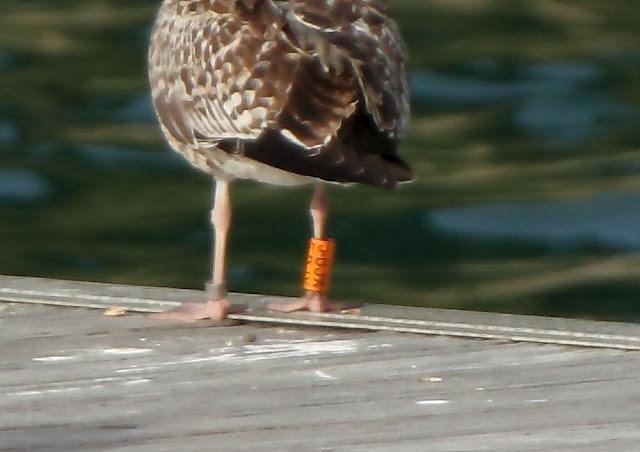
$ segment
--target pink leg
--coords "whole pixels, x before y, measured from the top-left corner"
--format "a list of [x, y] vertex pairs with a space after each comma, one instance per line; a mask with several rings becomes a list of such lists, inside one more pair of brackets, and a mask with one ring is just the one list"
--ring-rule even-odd
[[214, 208], [211, 215], [211, 221], [214, 229], [215, 245], [214, 243], [213, 276], [212, 283], [218, 290], [218, 297], [205, 303], [197, 302], [185, 302], [178, 308], [162, 313], [152, 314], [151, 318], [156, 319], [183, 320], [188, 321], [206, 319], [223, 320], [231, 312], [236, 312], [227, 299], [226, 290], [226, 254], [228, 235], [231, 223], [230, 183], [226, 180], [221, 179], [216, 181]]
[[313, 233], [315, 238], [324, 238], [326, 221], [328, 214], [328, 203], [325, 190], [325, 187], [323, 183], [318, 183], [315, 187], [314, 193], [310, 205], [310, 214], [312, 219]]
[[[328, 301], [325, 294], [316, 292], [307, 291], [303, 297], [296, 301], [288, 303], [279, 303], [269, 304], [268, 309], [281, 312], [309, 311], [314, 312], [322, 312], [333, 311], [342, 309], [352, 306], [350, 305], [332, 303]], [[312, 219], [313, 233], [315, 238], [324, 238], [326, 221], [328, 214], [328, 204], [324, 184], [319, 183], [315, 186], [315, 190], [310, 205], [310, 214]]]

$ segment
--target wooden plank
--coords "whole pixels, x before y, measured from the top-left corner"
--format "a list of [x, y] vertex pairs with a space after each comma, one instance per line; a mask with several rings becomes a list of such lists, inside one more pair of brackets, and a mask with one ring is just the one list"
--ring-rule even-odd
[[[365, 304], [359, 316], [335, 313], [320, 314], [304, 313], [285, 314], [266, 311], [265, 306], [268, 302], [282, 300], [276, 297], [244, 294], [231, 294], [232, 302], [248, 305], [245, 313], [230, 315], [231, 320], [305, 326], [317, 326], [359, 330], [388, 331], [475, 338], [509, 340], [516, 341], [631, 350], [640, 350], [640, 326], [635, 324], [590, 321], [485, 313]], [[203, 291], [51, 280], [35, 278], [0, 276], [0, 300], [16, 302], [95, 308], [103, 309], [120, 305], [133, 312], [159, 312], [176, 306], [183, 300], [204, 300], [206, 296]]]
[[640, 361], [636, 352], [393, 333], [284, 327], [257, 324], [212, 328], [208, 322], [192, 324], [152, 322], [140, 314], [110, 319], [93, 310], [60, 308], [34, 304], [8, 304], [0, 315], [0, 450], [61, 451], [116, 450], [120, 451], [245, 450], [277, 451], [298, 450], [498, 451], [557, 450], [636, 450], [640, 435]]

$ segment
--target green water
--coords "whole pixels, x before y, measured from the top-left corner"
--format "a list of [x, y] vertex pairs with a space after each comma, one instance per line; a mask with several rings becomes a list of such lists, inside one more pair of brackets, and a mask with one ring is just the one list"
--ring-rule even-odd
[[[412, 132], [401, 148], [419, 176], [416, 182], [391, 193], [374, 189], [331, 187], [330, 232], [339, 245], [333, 292], [334, 297], [411, 305], [629, 320], [640, 319], [640, 46], [640, 7], [636, 0], [597, 1], [513, 0], [396, 0], [389, 3], [409, 44], [414, 92]], [[209, 275], [211, 180], [189, 168], [167, 149], [154, 122], [148, 102], [145, 62], [146, 39], [157, 2], [146, 0], [56, 0], [3, 0], [0, 5], [0, 273], [168, 286], [200, 288]], [[310, 226], [306, 212], [310, 188], [287, 189], [240, 183], [234, 185], [234, 224], [229, 256], [231, 290], [298, 295], [301, 264]]]

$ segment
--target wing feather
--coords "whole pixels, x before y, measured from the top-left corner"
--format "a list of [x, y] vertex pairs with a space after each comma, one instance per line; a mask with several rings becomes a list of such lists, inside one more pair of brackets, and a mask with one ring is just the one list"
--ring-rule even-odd
[[284, 57], [292, 50], [283, 39], [265, 46], [264, 38], [255, 36], [250, 23], [238, 20], [233, 1], [216, 0], [211, 2], [199, 2], [200, 8], [193, 7], [193, 12], [189, 13], [189, 2], [183, 2], [187, 11], [176, 9], [176, 5], [166, 2], [164, 7], [171, 10], [160, 14], [152, 35], [149, 58], [149, 69], [154, 105], [163, 124], [175, 139], [195, 147], [214, 143], [224, 138], [256, 139], [262, 131], [274, 123], [283, 106], [283, 99], [278, 102], [276, 92], [285, 92], [292, 83], [297, 61]]
[[361, 94], [365, 100], [368, 112], [373, 118], [377, 126], [391, 137], [396, 138], [403, 136], [406, 131], [410, 114], [409, 107], [409, 86], [406, 67], [406, 50], [396, 24], [389, 18], [384, 2], [377, 0], [344, 0], [322, 1], [296, 0], [287, 15], [295, 33], [307, 47], [309, 53], [320, 60], [326, 68], [338, 68], [345, 63], [352, 67], [357, 77]]
[[[405, 50], [395, 23], [389, 18], [382, 0], [165, 0], [152, 35], [149, 58], [149, 68], [154, 106], [166, 132], [174, 139], [195, 149], [215, 147], [231, 152], [246, 152], [246, 156], [283, 169], [342, 181], [354, 177], [379, 185], [391, 184], [388, 180], [406, 180], [409, 175], [390, 175], [380, 158], [409, 170], [395, 155], [395, 142], [405, 133], [409, 116], [409, 99]], [[288, 150], [278, 153], [277, 146], [283, 146]], [[352, 135], [365, 137], [358, 142]]]

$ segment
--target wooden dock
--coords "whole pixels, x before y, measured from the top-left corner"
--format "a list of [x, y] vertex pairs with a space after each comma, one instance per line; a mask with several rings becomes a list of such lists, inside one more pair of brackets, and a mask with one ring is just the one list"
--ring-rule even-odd
[[[640, 451], [640, 327], [636, 325], [365, 305], [360, 315], [275, 315], [264, 311], [265, 296], [234, 295], [250, 309], [221, 326], [212, 322], [182, 323], [154, 322], [137, 313], [166, 309], [182, 299], [203, 298], [202, 292], [10, 277], [0, 277], [0, 324], [0, 451], [234, 451], [239, 450], [280, 451]], [[122, 317], [105, 317], [103, 309], [123, 305], [130, 313]]]

